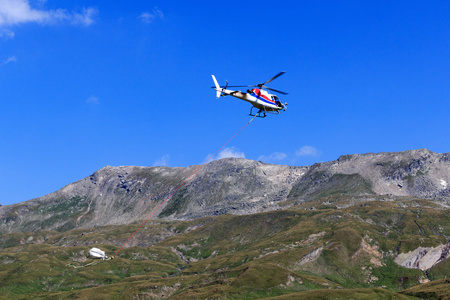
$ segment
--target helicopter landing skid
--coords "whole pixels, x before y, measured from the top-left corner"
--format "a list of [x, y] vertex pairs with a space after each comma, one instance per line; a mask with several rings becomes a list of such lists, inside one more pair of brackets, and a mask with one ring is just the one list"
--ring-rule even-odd
[[254, 107], [252, 105], [250, 112], [249, 116], [250, 114], [250, 116], [254, 116], [262, 118], [265, 118], [267, 116], [264, 110], [260, 109], [259, 109], [257, 113], [255, 115], [253, 112]]
[[253, 106], [250, 111], [250, 116], [254, 116], [262, 118], [265, 118], [267, 116], [266, 113], [274, 114], [278, 114], [281, 112], [277, 111], [268, 111], [261, 109], [260, 108], [256, 114], [253, 113], [253, 109], [256, 108]]

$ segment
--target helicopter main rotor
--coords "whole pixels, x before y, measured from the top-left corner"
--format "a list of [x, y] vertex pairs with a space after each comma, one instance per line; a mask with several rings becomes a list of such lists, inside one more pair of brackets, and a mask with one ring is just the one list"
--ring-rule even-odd
[[269, 90], [285, 95], [289, 94], [275, 89], [270, 88], [264, 85], [272, 81], [285, 73], [286, 72], [282, 71], [270, 79], [263, 83], [262, 83], [255, 85], [239, 85], [231, 86], [227, 85], [227, 87], [257, 87], [261, 89], [265, 89]]

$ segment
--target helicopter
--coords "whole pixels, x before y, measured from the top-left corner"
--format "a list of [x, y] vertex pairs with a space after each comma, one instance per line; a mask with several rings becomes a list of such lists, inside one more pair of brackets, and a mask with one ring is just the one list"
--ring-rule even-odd
[[[286, 72], [281, 72], [263, 83], [255, 85], [229, 86], [227, 80], [225, 86], [220, 86], [217, 81], [216, 77], [212, 75], [215, 86], [211, 88], [215, 89], [217, 98], [229, 95], [251, 103], [252, 105], [249, 115], [263, 118], [266, 117], [266, 113], [279, 114], [287, 109], [288, 104], [286, 103], [282, 104], [277, 95], [271, 94], [264, 89], [285, 95], [287, 95], [287, 93], [267, 87], [266, 84], [272, 81], [285, 73]], [[252, 89], [248, 89], [246, 93], [236, 90], [230, 90], [226, 87], [255, 87]], [[259, 110], [255, 114], [253, 111], [255, 108]]]

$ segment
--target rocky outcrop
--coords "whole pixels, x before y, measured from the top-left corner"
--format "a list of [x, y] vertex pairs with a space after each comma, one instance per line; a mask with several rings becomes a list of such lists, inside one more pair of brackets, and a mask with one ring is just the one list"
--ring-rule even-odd
[[406, 253], [401, 253], [395, 258], [395, 262], [399, 265], [408, 268], [419, 269], [424, 271], [429, 269], [441, 262], [450, 257], [450, 243], [445, 245], [440, 245], [436, 247], [419, 247], [413, 251]]
[[296, 263], [296, 265], [301, 266], [307, 263], [312, 262], [318, 259], [322, 253], [323, 252], [323, 248], [321, 245], [320, 247], [314, 250], [301, 258], [299, 262]]
[[370, 263], [376, 266], [381, 266], [383, 265], [382, 260], [383, 256], [381, 252], [380, 253], [379, 248], [376, 244], [372, 246], [368, 243], [372, 241], [367, 235], [361, 240], [360, 248], [352, 255], [352, 259], [354, 259], [362, 254], [364, 254], [370, 257]]

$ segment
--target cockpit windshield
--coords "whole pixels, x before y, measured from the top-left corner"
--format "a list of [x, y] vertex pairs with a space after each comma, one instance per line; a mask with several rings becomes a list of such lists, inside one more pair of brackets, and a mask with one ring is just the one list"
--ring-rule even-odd
[[272, 95], [271, 98], [272, 96], [272, 101], [273, 99], [278, 107], [283, 107], [283, 105], [282, 105], [280, 100], [279, 99], [276, 95]]

